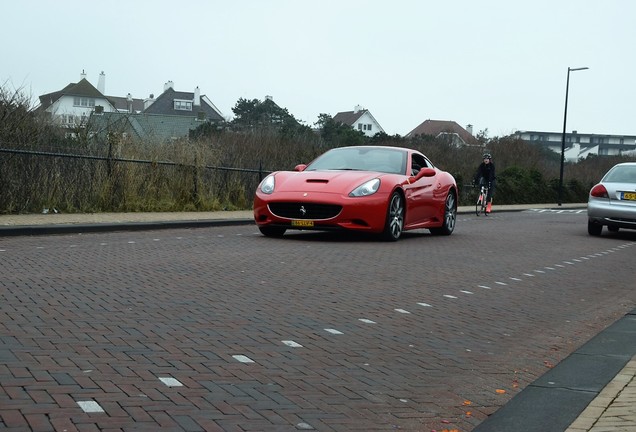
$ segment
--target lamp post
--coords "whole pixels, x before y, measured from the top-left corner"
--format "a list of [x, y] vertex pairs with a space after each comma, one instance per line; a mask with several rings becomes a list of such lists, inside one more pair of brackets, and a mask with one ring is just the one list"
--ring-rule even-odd
[[565, 148], [566, 127], [567, 117], [568, 93], [569, 91], [569, 82], [570, 72], [575, 71], [586, 70], [590, 68], [586, 67], [572, 68], [568, 67], [568, 70], [566, 84], [565, 105], [563, 127], [561, 147], [560, 174], [559, 180], [558, 199], [558, 206], [562, 205], [563, 178], [564, 176]]

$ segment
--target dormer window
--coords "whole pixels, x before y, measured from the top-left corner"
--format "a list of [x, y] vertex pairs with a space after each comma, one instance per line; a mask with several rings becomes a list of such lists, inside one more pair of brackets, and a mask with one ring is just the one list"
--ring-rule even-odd
[[179, 100], [175, 99], [174, 102], [174, 109], [177, 110], [188, 111], [192, 111], [193, 103], [192, 101], [183, 100]]
[[74, 97], [74, 106], [85, 107], [94, 107], [95, 105], [95, 99], [93, 98], [79, 97]]

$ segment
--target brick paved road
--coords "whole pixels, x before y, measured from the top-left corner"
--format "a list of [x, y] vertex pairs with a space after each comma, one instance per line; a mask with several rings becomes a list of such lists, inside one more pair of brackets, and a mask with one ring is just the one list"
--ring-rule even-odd
[[584, 212], [528, 212], [496, 214], [488, 218], [461, 215], [456, 232], [450, 237], [432, 237], [426, 231], [411, 233], [395, 244], [366, 238], [320, 233], [296, 233], [277, 240], [262, 237], [254, 226], [0, 239], [0, 429], [46, 431], [159, 431], [276, 431], [299, 430], [340, 431], [404, 430], [413, 431], [469, 430], [595, 334], [634, 307], [633, 272], [636, 238], [633, 232], [598, 238], [588, 237]]

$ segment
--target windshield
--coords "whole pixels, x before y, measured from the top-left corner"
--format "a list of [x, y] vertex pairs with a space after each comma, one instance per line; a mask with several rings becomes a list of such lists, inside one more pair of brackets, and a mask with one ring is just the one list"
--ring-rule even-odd
[[406, 171], [407, 152], [400, 149], [365, 147], [346, 147], [333, 149], [325, 153], [308, 165], [305, 171], [331, 170], [356, 170], [373, 171], [396, 174], [404, 174]]
[[619, 165], [610, 170], [602, 181], [612, 183], [636, 183], [636, 165]]

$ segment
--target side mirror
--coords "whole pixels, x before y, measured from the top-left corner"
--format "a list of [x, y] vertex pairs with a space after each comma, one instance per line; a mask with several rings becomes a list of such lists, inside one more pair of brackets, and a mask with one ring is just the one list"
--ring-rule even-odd
[[297, 171], [301, 172], [305, 170], [307, 166], [306, 164], [300, 164], [295, 166], [294, 170]]

